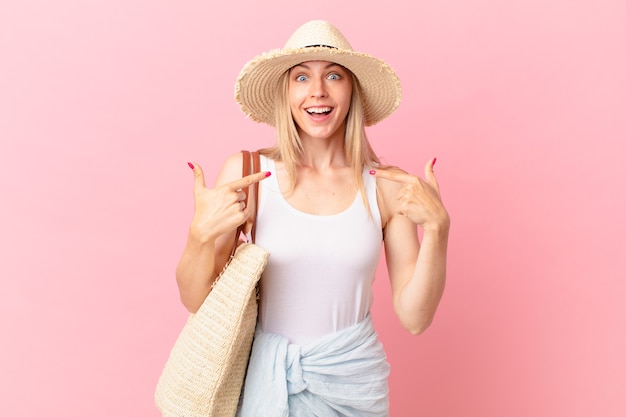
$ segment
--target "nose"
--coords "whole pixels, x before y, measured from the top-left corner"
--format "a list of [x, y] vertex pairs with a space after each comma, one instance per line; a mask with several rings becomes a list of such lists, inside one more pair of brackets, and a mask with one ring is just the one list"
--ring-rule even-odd
[[316, 77], [310, 85], [311, 87], [310, 91], [311, 97], [326, 97], [327, 93], [326, 88], [326, 86], [322, 77]]

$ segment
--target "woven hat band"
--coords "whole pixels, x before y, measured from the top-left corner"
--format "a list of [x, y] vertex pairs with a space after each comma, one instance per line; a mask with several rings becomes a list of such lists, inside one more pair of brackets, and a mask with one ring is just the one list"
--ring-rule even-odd
[[339, 30], [326, 21], [317, 20], [308, 22], [297, 29], [288, 40], [283, 49], [295, 49], [316, 46], [324, 46], [339, 49], [348, 50], [352, 51], [352, 47], [347, 40]]

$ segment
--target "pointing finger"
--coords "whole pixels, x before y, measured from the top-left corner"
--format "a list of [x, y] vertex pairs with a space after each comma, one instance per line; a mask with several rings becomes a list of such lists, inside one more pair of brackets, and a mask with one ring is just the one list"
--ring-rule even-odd
[[413, 181], [414, 177], [410, 175], [399, 169], [382, 169], [378, 168], [380, 169], [370, 171], [370, 174], [376, 176], [374, 177], [382, 178], [397, 182], [405, 183]]
[[264, 179], [270, 176], [272, 172], [267, 171], [261, 172], [249, 175], [242, 178], [234, 181], [227, 184], [232, 190], [238, 190], [249, 187], [249, 186], [259, 182]]

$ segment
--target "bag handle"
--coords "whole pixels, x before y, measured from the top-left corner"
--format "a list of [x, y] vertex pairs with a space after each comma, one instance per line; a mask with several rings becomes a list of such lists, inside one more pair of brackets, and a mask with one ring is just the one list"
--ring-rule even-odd
[[[243, 177], [260, 172], [260, 155], [258, 151], [250, 152], [246, 150], [241, 150], [243, 162], [242, 167], [242, 177]], [[252, 225], [250, 234], [251, 236], [251, 241], [254, 242], [256, 229], [256, 220], [258, 209], [258, 183], [252, 184], [255, 205], [254, 206], [254, 212], [252, 218]], [[236, 230], [234, 243], [231, 252], [231, 259], [234, 255], [238, 245], [241, 233], [243, 233], [247, 222], [243, 222]], [[246, 194], [245, 200], [245, 206], [248, 207], [250, 199], [250, 187], [247, 187], [241, 190]]]
[[[258, 202], [259, 184], [258, 182], [253, 185], [254, 211], [252, 218], [251, 233], [251, 241], [254, 242], [255, 240], [256, 226], [256, 222], [258, 210]], [[260, 153], [257, 151], [250, 153], [251, 155], [252, 167], [252, 173], [259, 173], [261, 169], [260, 162]], [[246, 193], [247, 198], [249, 193]], [[246, 207], [248, 203], [246, 200]]]

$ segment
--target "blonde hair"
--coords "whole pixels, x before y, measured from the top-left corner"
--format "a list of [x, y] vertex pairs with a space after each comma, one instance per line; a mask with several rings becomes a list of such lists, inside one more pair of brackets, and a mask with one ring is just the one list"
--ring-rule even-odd
[[[365, 167], [376, 167], [380, 165], [379, 159], [373, 150], [367, 138], [364, 126], [364, 116], [361, 89], [358, 79], [346, 68], [352, 78], [352, 92], [350, 108], [346, 117], [346, 125], [344, 139], [344, 148], [348, 164], [352, 167], [353, 176], [367, 210], [372, 214], [367, 200], [362, 174]], [[288, 90], [289, 78], [289, 69], [280, 78], [277, 84], [275, 106], [275, 123], [277, 138], [277, 144], [271, 148], [263, 149], [260, 152], [270, 158], [283, 163], [290, 179], [290, 186], [287, 192], [292, 191], [296, 184], [297, 174], [297, 168], [303, 155], [303, 146], [290, 110]]]

